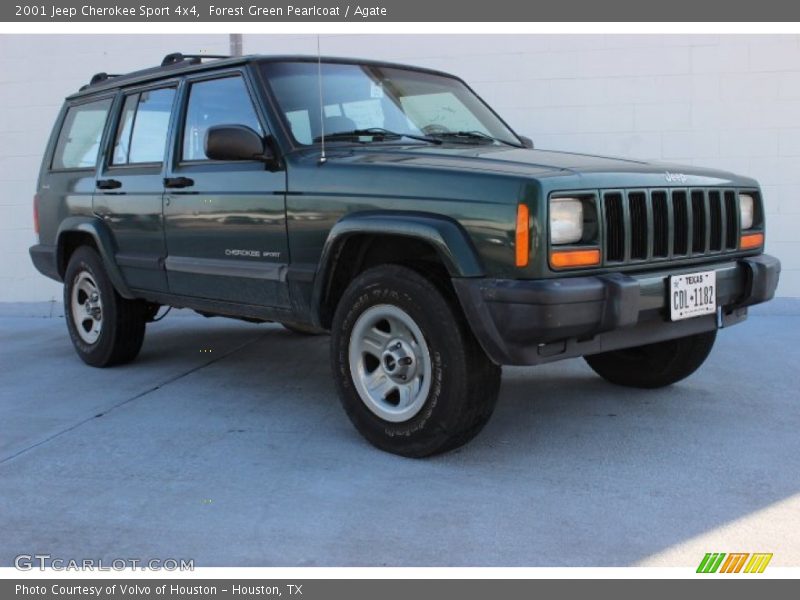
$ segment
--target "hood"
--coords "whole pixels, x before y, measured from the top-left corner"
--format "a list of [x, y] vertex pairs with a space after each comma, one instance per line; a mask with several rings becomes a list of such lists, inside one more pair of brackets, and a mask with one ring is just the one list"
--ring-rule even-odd
[[605, 180], [611, 174], [650, 176], [633, 185], [662, 186], [705, 185], [757, 185], [753, 180], [724, 171], [684, 165], [566, 152], [516, 148], [505, 146], [372, 146], [348, 147], [343, 156], [334, 150], [329, 156], [360, 164], [371, 163], [422, 168], [477, 171], [534, 178], [586, 176], [588, 182], [599, 178]]

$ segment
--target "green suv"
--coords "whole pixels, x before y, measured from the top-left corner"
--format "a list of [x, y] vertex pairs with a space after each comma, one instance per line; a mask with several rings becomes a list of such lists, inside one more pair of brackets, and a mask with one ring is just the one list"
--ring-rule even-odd
[[491, 417], [500, 386], [501, 365], [534, 365], [583, 355], [595, 372], [615, 384], [648, 388], [667, 386], [692, 374], [709, 355], [718, 329], [745, 320], [748, 306], [771, 299], [778, 283], [780, 261], [763, 253], [765, 225], [762, 195], [755, 180], [725, 172], [533, 149], [459, 78], [431, 70], [365, 60], [290, 56], [217, 57], [170, 54], [160, 66], [123, 75], [99, 74], [65, 102], [44, 155], [34, 203], [39, 243], [29, 250], [37, 270], [62, 282], [69, 335], [79, 356], [91, 366], [105, 367], [133, 361], [160, 306], [187, 307], [202, 314], [278, 323], [301, 333], [331, 332], [331, 365], [339, 397], [354, 425], [375, 447], [417, 458], [453, 449], [474, 437]]

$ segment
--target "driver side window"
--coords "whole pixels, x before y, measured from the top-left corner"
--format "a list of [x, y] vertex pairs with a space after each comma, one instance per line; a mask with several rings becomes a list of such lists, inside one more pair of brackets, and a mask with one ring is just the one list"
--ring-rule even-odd
[[263, 137], [264, 132], [256, 114], [253, 104], [242, 77], [236, 75], [217, 79], [196, 82], [191, 84], [183, 132], [182, 161], [197, 161], [210, 160], [205, 156], [204, 145], [206, 132], [211, 127], [217, 125], [243, 125], [249, 127]]

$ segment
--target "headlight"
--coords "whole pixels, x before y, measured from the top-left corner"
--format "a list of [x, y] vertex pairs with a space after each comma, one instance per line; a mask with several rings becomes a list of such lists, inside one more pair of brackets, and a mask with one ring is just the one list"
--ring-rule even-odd
[[583, 201], [573, 198], [555, 198], [550, 200], [550, 229], [551, 243], [555, 245], [570, 244], [580, 242], [583, 237]]
[[752, 228], [754, 221], [754, 209], [755, 205], [753, 196], [748, 194], [740, 194], [739, 198], [740, 216], [741, 229], [746, 230]]

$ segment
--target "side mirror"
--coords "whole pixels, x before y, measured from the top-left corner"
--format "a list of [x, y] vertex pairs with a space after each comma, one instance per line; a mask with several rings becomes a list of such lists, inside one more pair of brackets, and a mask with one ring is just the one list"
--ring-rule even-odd
[[519, 135], [517, 137], [519, 138], [525, 148], [532, 149], [534, 148], [534, 145], [532, 139], [528, 137]]
[[245, 125], [219, 125], [210, 127], [206, 133], [204, 145], [205, 153], [208, 159], [230, 161], [259, 160], [269, 163], [274, 162], [275, 156], [262, 137], [252, 129]]

